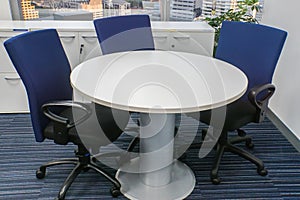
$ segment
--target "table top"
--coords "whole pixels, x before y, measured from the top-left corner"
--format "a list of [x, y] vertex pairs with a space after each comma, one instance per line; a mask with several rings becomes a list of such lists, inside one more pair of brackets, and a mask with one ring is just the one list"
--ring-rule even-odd
[[71, 83], [74, 89], [90, 98], [97, 103], [114, 108], [136, 112], [155, 113], [183, 113], [200, 111], [210, 109], [228, 104], [236, 100], [242, 96], [247, 88], [248, 80], [244, 73], [237, 68], [225, 62], [213, 58], [195, 54], [181, 52], [165, 51], [134, 51], [128, 52], [116, 53], [97, 57], [86, 61], [78, 65], [71, 73]]

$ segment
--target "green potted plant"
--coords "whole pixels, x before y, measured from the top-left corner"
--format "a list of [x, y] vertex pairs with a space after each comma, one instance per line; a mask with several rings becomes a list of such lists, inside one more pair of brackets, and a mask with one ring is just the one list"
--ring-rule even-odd
[[206, 17], [203, 21], [207, 21], [209, 25], [213, 27], [215, 29], [215, 33], [214, 50], [215, 50], [218, 44], [219, 36], [222, 23], [224, 20], [233, 21], [240, 21], [254, 23], [258, 23], [257, 19], [255, 17], [260, 8], [259, 1], [257, 0], [245, 0], [243, 1], [238, 1], [237, 4], [237, 8], [233, 9], [230, 9], [226, 12], [218, 16], [217, 16], [212, 15], [211, 17]]

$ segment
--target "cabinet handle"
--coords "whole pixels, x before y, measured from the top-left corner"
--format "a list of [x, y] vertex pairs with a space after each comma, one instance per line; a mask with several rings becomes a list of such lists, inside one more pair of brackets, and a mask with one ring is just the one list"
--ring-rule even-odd
[[69, 36], [60, 36], [60, 38], [67, 38], [74, 39], [76, 37], [73, 35]]
[[81, 44], [80, 47], [80, 54], [82, 54], [84, 46], [84, 44]]
[[93, 38], [97, 38], [97, 36], [80, 36], [84, 39], [88, 38], [87, 39]]
[[0, 36], [0, 39], [6, 39], [11, 37], [5, 36]]
[[187, 36], [173, 36], [174, 39], [190, 39], [190, 36], [186, 35]]
[[20, 80], [22, 78], [18, 77], [5, 77], [4, 79], [9, 81], [14, 80]]
[[156, 39], [167, 39], [167, 36], [152, 36]]

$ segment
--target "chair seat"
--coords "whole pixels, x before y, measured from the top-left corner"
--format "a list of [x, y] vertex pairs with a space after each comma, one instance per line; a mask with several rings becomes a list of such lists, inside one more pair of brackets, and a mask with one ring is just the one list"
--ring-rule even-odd
[[[68, 132], [69, 141], [77, 145], [79, 144], [83, 144], [87, 147], [98, 147], [107, 145], [111, 143], [117, 139], [123, 132], [119, 130], [124, 129], [129, 119], [129, 115], [126, 111], [114, 110], [112, 115], [112, 109], [110, 108], [92, 103], [89, 104], [86, 104], [91, 108], [92, 112], [90, 117], [82, 123], [70, 129]], [[73, 120], [79, 117], [83, 114], [83, 111], [77, 109], [67, 108], [62, 111], [60, 115], [68, 118]], [[51, 121], [44, 130], [44, 136], [49, 139], [54, 139], [55, 134], [53, 121]], [[116, 126], [112, 126], [113, 116], [118, 116], [117, 123], [115, 122]]]
[[[249, 102], [241, 101], [243, 100], [239, 100], [227, 105], [225, 111], [224, 107], [214, 109], [214, 111], [218, 116], [218, 113], [222, 113], [226, 111], [226, 115], [225, 122], [223, 128], [223, 130], [229, 131], [233, 131], [251, 122], [254, 122], [256, 118], [255, 118], [257, 114], [256, 112], [256, 108]], [[199, 117], [200, 117], [200, 121], [201, 121], [207, 124], [210, 124], [211, 120], [211, 114], [212, 112], [213, 111], [210, 110], [206, 111], [200, 112], [200, 116], [199, 113], [188, 113], [187, 115], [194, 118], [194, 119], [199, 120]]]

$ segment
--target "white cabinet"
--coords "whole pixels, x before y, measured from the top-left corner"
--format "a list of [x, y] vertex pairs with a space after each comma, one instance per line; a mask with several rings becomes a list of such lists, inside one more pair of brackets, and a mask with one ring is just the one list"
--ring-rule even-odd
[[11, 113], [24, 112], [28, 112], [28, 106], [27, 97], [24, 86], [20, 78], [17, 73], [0, 73], [0, 89], [1, 93], [0, 104], [0, 113]]
[[60, 39], [65, 51], [71, 66], [71, 68], [73, 68], [79, 64], [79, 48], [78, 37], [78, 33], [73, 31], [58, 31], [58, 32]]
[[10, 112], [8, 113], [23, 112], [28, 112], [28, 106], [27, 97], [26, 93], [25, 88], [12, 63], [3, 45], [4, 41], [11, 37], [23, 32], [9, 31], [0, 31], [0, 38], [1, 42], [0, 53], [0, 90], [1, 94], [0, 103], [0, 113], [5, 113]]
[[[58, 33], [72, 69], [85, 60], [95, 57], [102, 54], [95, 30], [92, 22], [69, 21], [35, 21], [17, 22], [5, 21], [0, 28], [0, 39], [2, 44], [7, 39], [23, 31], [11, 31], [16, 28], [19, 30], [25, 29], [30, 31], [49, 28], [53, 28], [57, 29]], [[203, 55], [212, 56], [213, 51], [214, 33], [214, 29], [205, 23], [203, 22], [151, 22], [153, 36], [156, 50], [161, 50], [184, 51]], [[1, 45], [0, 50], [0, 90], [1, 94], [0, 105], [0, 113], [9, 112], [28, 112], [28, 106], [26, 93], [23, 84], [13, 66], [3, 46]], [[80, 94], [75, 94], [75, 99], [83, 100]]]
[[80, 47], [79, 52], [79, 61], [82, 62], [86, 60], [90, 59], [97, 56], [102, 55], [101, 49], [99, 44], [97, 36], [95, 31], [90, 31], [86, 32], [82, 31], [83, 32], [79, 32], [79, 43]]
[[[96, 33], [97, 32], [90, 30], [92, 31], [82, 31], [78, 32], [79, 44], [78, 48], [79, 48], [78, 56], [79, 60], [80, 63], [86, 60], [93, 58], [102, 54], [98, 40]], [[89, 101], [91, 100], [87, 100], [85, 96], [74, 90], [73, 98], [77, 101]]]
[[0, 72], [16, 72], [16, 71], [8, 55], [7, 54], [3, 44], [4, 44], [5, 41], [11, 37], [12, 37], [18, 34], [23, 32], [6, 31], [2, 31], [1, 33], [0, 31], [0, 39], [1, 43], [0, 52], [1, 59], [0, 60]]
[[212, 56], [213, 52], [214, 33], [214, 29], [207, 24], [203, 22], [152, 22], [153, 35], [156, 49], [163, 50], [180, 51], [187, 52], [209, 56]]
[[169, 36], [168, 32], [162, 31], [155, 31], [153, 30], [152, 32], [154, 41], [155, 49], [158, 50], [169, 50], [170, 48], [170, 34]]
[[211, 41], [213, 40], [207, 39], [212, 35], [209, 33], [199, 33], [191, 32], [193, 33], [187, 32], [179, 32], [171, 34], [170, 39], [170, 50], [175, 51], [180, 51], [192, 53], [199, 54], [207, 56], [212, 56], [213, 50]]
[[[155, 49], [159, 50], [163, 50], [180, 51], [187, 52], [209, 56], [212, 56], [213, 52], [214, 34], [214, 29], [204, 22], [151, 22], [152, 31], [155, 45]], [[79, 31], [79, 43], [80, 47], [79, 62], [82, 62], [86, 60], [97, 56], [102, 55], [99, 43], [97, 37], [96, 33], [93, 29], [89, 31]]]

